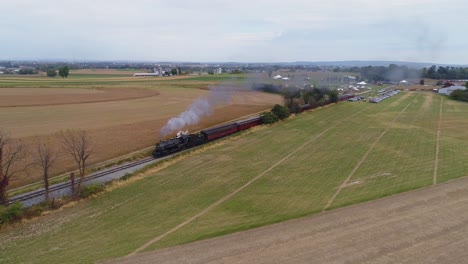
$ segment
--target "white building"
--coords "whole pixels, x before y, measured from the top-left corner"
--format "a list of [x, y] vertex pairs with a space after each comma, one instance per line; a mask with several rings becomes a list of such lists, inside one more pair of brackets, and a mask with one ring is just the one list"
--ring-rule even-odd
[[274, 79], [280, 79], [284, 78], [280, 75], [277, 75], [272, 78]]
[[409, 85], [409, 82], [405, 80], [403, 80], [399, 82], [399, 86], [400, 85], [406, 86]]
[[133, 76], [159, 76], [161, 75], [157, 72], [158, 73], [134, 73]]
[[439, 94], [450, 95], [453, 91], [458, 90], [464, 90], [467, 88], [464, 86], [449, 86], [451, 87], [442, 88], [438, 90], [438, 92]]

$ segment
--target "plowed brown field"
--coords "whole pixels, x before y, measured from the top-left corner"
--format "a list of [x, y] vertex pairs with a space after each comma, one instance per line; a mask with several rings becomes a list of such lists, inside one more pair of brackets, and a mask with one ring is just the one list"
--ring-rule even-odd
[[[50, 86], [42, 83], [36, 87], [28, 83], [26, 88], [0, 88], [0, 128], [10, 133], [13, 138], [20, 139], [32, 147], [37, 139], [49, 139], [53, 141], [57, 139], [56, 133], [62, 130], [71, 129], [86, 129], [96, 143], [96, 152], [91, 158], [91, 163], [101, 162], [134, 151], [151, 146], [160, 140], [159, 130], [171, 118], [184, 111], [194, 100], [209, 95], [208, 86], [221, 82], [216, 79], [212, 82], [186, 81], [169, 82], [157, 79], [153, 82], [142, 84], [138, 79], [133, 82], [122, 84], [118, 82], [109, 83], [104, 85], [87, 87], [84, 82], [78, 82], [77, 87], [69, 86], [62, 88], [56, 87], [56, 80], [50, 82]], [[199, 124], [186, 128], [192, 131], [211, 126], [270, 108], [273, 104], [281, 102], [279, 96], [246, 90], [237, 90], [232, 92], [232, 104], [218, 105], [212, 115], [201, 120]], [[40, 180], [39, 172], [33, 168], [29, 175], [22, 175], [15, 181], [11, 181], [10, 188], [16, 187]], [[56, 174], [71, 170], [75, 167], [71, 159], [61, 154], [59, 159], [52, 171]], [[23, 78], [25, 84], [32, 78]], [[61, 149], [55, 141], [56, 150]], [[127, 77], [121, 78], [128, 82]], [[4, 78], [5, 83], [10, 79]]]

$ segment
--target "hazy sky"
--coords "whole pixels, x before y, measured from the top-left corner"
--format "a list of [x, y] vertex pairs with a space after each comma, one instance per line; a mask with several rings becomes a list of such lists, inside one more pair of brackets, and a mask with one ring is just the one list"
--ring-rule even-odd
[[468, 20], [468, 2], [463, 0], [393, 0], [389, 1], [371, 0], [274, 1], [270, 0], [208, 0], [186, 1], [112, 0], [18, 0], [10, 1], [2, 0], [0, 4], [0, 59], [60, 59], [83, 60], [214, 61], [265, 62], [340, 60], [403, 60], [407, 61], [468, 64], [468, 35], [465, 31]]

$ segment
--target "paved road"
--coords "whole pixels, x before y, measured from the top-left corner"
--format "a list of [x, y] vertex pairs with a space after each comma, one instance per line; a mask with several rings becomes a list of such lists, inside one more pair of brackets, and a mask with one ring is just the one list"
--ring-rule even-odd
[[454, 181], [370, 202], [281, 223], [234, 234], [175, 247], [140, 254], [132, 257], [109, 261], [108, 263], [281, 263], [468, 263], [468, 177]]

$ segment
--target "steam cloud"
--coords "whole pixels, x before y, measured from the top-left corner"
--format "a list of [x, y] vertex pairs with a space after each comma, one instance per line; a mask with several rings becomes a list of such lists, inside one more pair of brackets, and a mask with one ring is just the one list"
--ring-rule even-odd
[[171, 118], [167, 123], [160, 131], [161, 137], [163, 138], [172, 133], [183, 128], [188, 125], [193, 125], [198, 123], [204, 117], [211, 115], [215, 106], [222, 104], [227, 104], [231, 103], [232, 99], [232, 92], [225, 88], [221, 86], [211, 87], [209, 95], [205, 98], [199, 98], [189, 106], [187, 110], [183, 112], [177, 117]]

